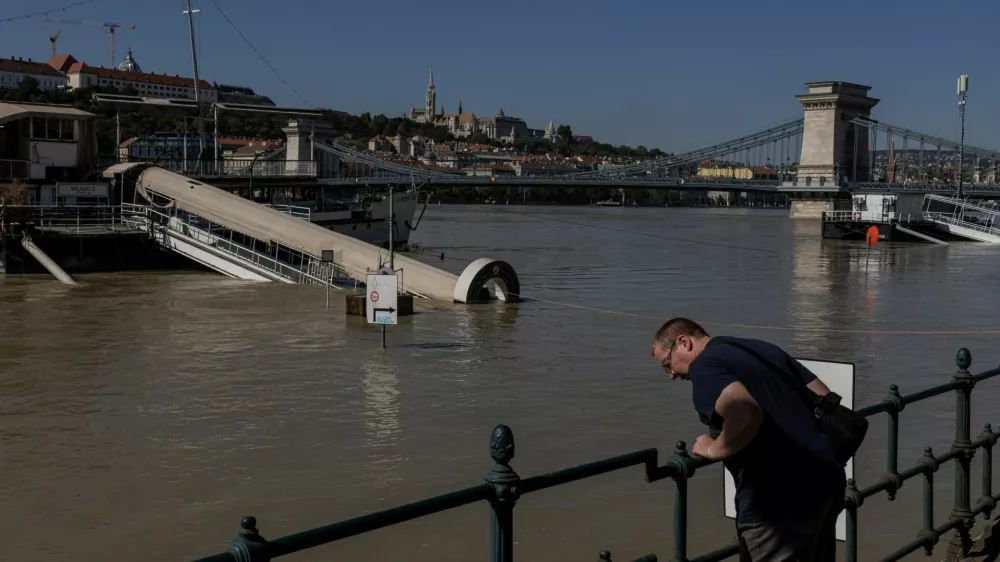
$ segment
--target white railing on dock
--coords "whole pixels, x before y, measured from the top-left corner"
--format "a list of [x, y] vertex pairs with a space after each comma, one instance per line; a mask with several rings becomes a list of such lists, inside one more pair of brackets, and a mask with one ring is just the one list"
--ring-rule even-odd
[[993, 238], [1000, 238], [1000, 229], [996, 226], [1000, 211], [994, 206], [986, 206], [977, 201], [971, 201], [967, 198], [962, 199], [934, 194], [929, 194], [924, 197], [923, 213], [924, 219], [948, 224], [986, 234]]
[[[123, 204], [123, 213], [126, 222], [141, 230], [152, 233], [155, 229], [169, 230], [179, 235], [199, 242], [294, 283], [337, 287], [337, 282], [348, 279], [345, 271], [333, 262], [324, 262], [319, 258], [271, 242], [268, 248], [274, 248], [274, 255], [265, 254], [241, 243], [242, 235], [222, 225], [216, 224], [196, 215], [172, 208], [166, 213], [145, 205]], [[290, 261], [279, 259], [283, 253]]]
[[132, 230], [130, 226], [124, 223], [122, 207], [102, 205], [51, 205], [35, 204], [33, 205], [7, 205], [4, 209], [5, 221], [10, 222], [30, 223], [36, 230], [78, 235], [89, 235]]
[[18, 160], [0, 159], [0, 180], [12, 180], [16, 179], [25, 180], [29, 179], [30, 171], [30, 165], [29, 161]]
[[252, 172], [252, 176], [258, 178], [297, 177], [316, 177], [316, 161], [262, 160], [252, 161], [242, 160], [233, 160], [203, 161], [191, 160], [158, 160], [154, 165], [172, 172], [192, 176], [217, 177], [250, 177]]
[[925, 212], [924, 216], [926, 220], [954, 225], [963, 228], [983, 233], [1000, 239], [1000, 228], [998, 228], [976, 222], [972, 222], [957, 218], [951, 213], [929, 212]]

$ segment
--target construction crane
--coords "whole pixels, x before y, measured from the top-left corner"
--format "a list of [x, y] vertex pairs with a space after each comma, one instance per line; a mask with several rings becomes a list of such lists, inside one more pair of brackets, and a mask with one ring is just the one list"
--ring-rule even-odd
[[53, 35], [49, 37], [51, 48], [52, 54], [50, 56], [55, 57], [57, 53], [56, 43], [57, 39], [61, 32], [61, 30], [57, 30]]
[[120, 27], [125, 27], [134, 31], [136, 27], [134, 24], [122, 24], [113, 22], [73, 19], [49, 18], [45, 21], [60, 23], [79, 25], [96, 25], [106, 27], [110, 38], [110, 54], [111, 68], [116, 67], [115, 48], [115, 30]]

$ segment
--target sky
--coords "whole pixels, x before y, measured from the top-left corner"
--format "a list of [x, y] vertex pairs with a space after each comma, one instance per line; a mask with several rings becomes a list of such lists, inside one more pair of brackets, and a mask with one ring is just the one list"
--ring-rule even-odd
[[[504, 2], [369, 0], [355, 3], [324, 0], [193, 0], [200, 75], [207, 80], [249, 86], [286, 107], [321, 106], [349, 112], [400, 116], [412, 105], [422, 109], [429, 68], [433, 66], [438, 105], [453, 113], [459, 104], [480, 116], [494, 116], [498, 109], [526, 120], [529, 127], [542, 128], [551, 120], [600, 141], [679, 152], [721, 142], [802, 116], [795, 95], [805, 93], [805, 82], [839, 80], [872, 86], [868, 94], [881, 100], [872, 113], [877, 119], [928, 134], [959, 139], [956, 76], [970, 74], [965, 142], [988, 149], [1000, 146], [1000, 85], [996, 62], [1000, 46], [1000, 3], [995, 0], [842, 0], [835, 2], [712, 0], [673, 2], [638, 0], [508, 0]], [[46, 17], [132, 23], [136, 30], [118, 29], [116, 58], [120, 61], [129, 45], [144, 71], [192, 76], [192, 62], [184, 0], [91, 0], [61, 12], [4, 22], [8, 18], [62, 7], [82, 0], [1, 0], [0, 5], [0, 55], [45, 60], [50, 56], [49, 36], [59, 29], [58, 51], [93, 65], [109, 65], [109, 42], [103, 26], [47, 22]], [[219, 7], [281, 76], [285, 85], [224, 18]]]

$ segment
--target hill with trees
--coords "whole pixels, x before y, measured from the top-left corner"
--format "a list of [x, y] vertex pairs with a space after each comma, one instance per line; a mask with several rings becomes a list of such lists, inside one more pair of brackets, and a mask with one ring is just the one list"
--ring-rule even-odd
[[[107, 156], [115, 155], [116, 143], [115, 104], [93, 102], [93, 95], [97, 93], [129, 95], [140, 95], [130, 85], [120, 89], [112, 87], [79, 88], [71, 90], [42, 90], [35, 79], [27, 77], [14, 89], [0, 89], [0, 101], [42, 103], [70, 105], [97, 115], [98, 146], [101, 154]], [[378, 136], [390, 137], [398, 134], [405, 137], [422, 136], [436, 143], [456, 141], [446, 128], [412, 121], [402, 117], [390, 117], [380, 114], [374, 116], [367, 112], [357, 116], [333, 110], [324, 110], [324, 118], [338, 133], [363, 142]], [[642, 159], [664, 156], [662, 151], [641, 146], [634, 148], [601, 143], [579, 143], [573, 140], [572, 131], [568, 125], [560, 125], [558, 129], [559, 138], [554, 142], [542, 139], [518, 139], [513, 144], [492, 140], [480, 132], [462, 140], [474, 144], [481, 144], [496, 147], [512, 147], [530, 154], [553, 154], [561, 156], [615, 156]], [[118, 113], [122, 140], [162, 132], [183, 132], [185, 128], [185, 114], [188, 116], [186, 126], [189, 132], [197, 131], [197, 125], [190, 112], [185, 113], [178, 109], [121, 104]], [[280, 139], [284, 137], [281, 129], [288, 120], [279, 116], [245, 113], [223, 112], [220, 116], [220, 132], [222, 136], [265, 139]], [[210, 131], [213, 124], [207, 123]]]

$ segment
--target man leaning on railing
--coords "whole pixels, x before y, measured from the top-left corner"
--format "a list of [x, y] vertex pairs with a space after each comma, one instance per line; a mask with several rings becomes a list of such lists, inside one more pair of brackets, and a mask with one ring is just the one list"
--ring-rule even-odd
[[[831, 562], [835, 560], [835, 528], [838, 515], [844, 507], [846, 480], [844, 466], [864, 437], [868, 422], [848, 417], [845, 425], [829, 430], [827, 412], [833, 411], [834, 423], [839, 422], [843, 408], [836, 402], [831, 409], [825, 404], [838, 399], [815, 375], [776, 345], [759, 340], [730, 337], [710, 337], [699, 324], [684, 318], [674, 318], [665, 323], [653, 336], [652, 355], [672, 379], [691, 380], [695, 410], [709, 431], [696, 439], [691, 453], [712, 461], [722, 461], [736, 483], [737, 526], [742, 560], [754, 562]], [[845, 443], [837, 432], [845, 427], [848, 435]]]

